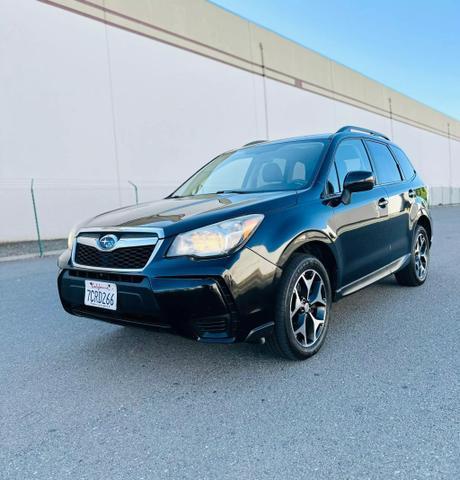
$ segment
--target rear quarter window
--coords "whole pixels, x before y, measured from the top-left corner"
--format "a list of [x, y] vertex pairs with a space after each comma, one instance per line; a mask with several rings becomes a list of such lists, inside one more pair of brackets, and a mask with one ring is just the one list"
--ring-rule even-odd
[[390, 147], [398, 162], [400, 167], [406, 180], [413, 178], [415, 174], [415, 170], [408, 157], [399, 147], [392, 146]]

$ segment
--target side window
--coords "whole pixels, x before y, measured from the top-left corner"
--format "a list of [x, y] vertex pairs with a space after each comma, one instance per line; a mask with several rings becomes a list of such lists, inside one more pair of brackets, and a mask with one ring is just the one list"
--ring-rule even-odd
[[340, 188], [343, 184], [343, 182], [347, 173], [353, 171], [366, 171], [371, 172], [372, 168], [367, 153], [361, 140], [355, 139], [348, 139], [350, 140], [345, 140], [340, 143], [335, 153], [335, 165], [336, 165]]
[[406, 154], [399, 148], [391, 145], [391, 149], [396, 157], [403, 173], [405, 179], [408, 180], [412, 178], [415, 174], [415, 170]]
[[401, 181], [401, 175], [398, 166], [386, 145], [372, 141], [365, 141], [368, 147], [375, 164], [377, 179], [380, 184], [392, 183]]

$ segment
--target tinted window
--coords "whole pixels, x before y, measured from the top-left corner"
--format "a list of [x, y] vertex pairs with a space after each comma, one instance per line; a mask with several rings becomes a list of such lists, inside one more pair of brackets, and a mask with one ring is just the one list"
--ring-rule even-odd
[[366, 171], [371, 172], [372, 170], [368, 156], [363, 144], [362, 144], [361, 140], [345, 140], [340, 143], [335, 153], [335, 162], [340, 184], [341, 187], [343, 185], [343, 181], [347, 173], [353, 171]]
[[178, 189], [173, 196], [185, 196], [207, 194], [225, 190], [235, 190], [239, 192], [280, 190], [293, 190], [307, 187], [311, 183], [313, 176], [318, 168], [321, 157], [327, 141], [319, 139], [257, 145], [222, 154], [216, 158], [200, 170]]
[[383, 144], [371, 141], [365, 141], [369, 149], [375, 165], [377, 179], [380, 184], [391, 183], [401, 181], [401, 176], [397, 165], [387, 146]]
[[397, 159], [405, 179], [410, 179], [415, 175], [415, 171], [409, 159], [406, 155], [400, 148], [394, 146], [390, 146]]

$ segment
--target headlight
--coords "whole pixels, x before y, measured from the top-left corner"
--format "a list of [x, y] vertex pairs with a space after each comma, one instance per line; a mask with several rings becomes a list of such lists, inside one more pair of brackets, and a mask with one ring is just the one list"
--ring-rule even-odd
[[73, 227], [75, 228], [72, 228], [68, 236], [67, 244], [69, 249], [72, 249], [73, 244], [77, 231], [77, 227]]
[[184, 256], [208, 257], [215, 256], [224, 255], [232, 251], [245, 243], [254, 232], [263, 219], [263, 215], [259, 214], [254, 214], [240, 217], [194, 230], [178, 235], [173, 242], [167, 253], [167, 257]]

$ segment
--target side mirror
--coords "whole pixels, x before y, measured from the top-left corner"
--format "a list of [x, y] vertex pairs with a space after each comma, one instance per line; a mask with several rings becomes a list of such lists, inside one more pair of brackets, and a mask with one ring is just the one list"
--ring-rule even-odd
[[372, 172], [366, 171], [352, 171], [347, 173], [343, 183], [343, 187], [342, 202], [345, 204], [349, 204], [351, 199], [351, 194], [355, 192], [367, 191], [372, 189], [375, 185], [375, 179]]

